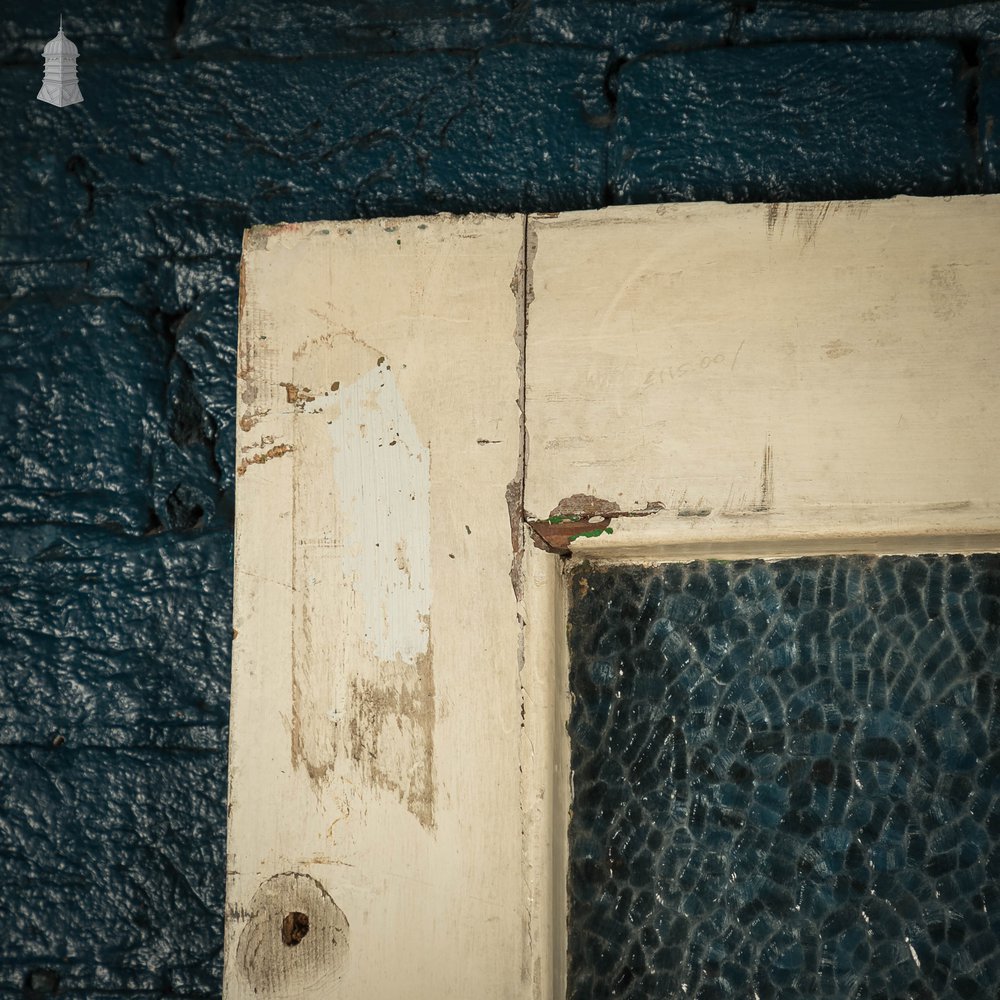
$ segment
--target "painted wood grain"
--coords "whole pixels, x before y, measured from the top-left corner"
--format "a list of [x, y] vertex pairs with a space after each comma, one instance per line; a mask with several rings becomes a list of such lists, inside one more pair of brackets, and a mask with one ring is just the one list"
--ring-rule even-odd
[[527, 464], [525, 508], [539, 532], [560, 546], [616, 558], [693, 554], [786, 554], [798, 551], [919, 550], [941, 547], [996, 548], [1000, 537], [1000, 257], [1000, 197], [972, 197], [786, 205], [674, 205], [631, 207], [530, 218], [531, 260], [526, 362]]
[[519, 495], [522, 438], [520, 400], [523, 218], [438, 218], [257, 228], [246, 235], [241, 286], [238, 471], [225, 982], [226, 997], [507, 998], [529, 995], [531, 970], [522, 815], [522, 740], [521, 629], [511, 571], [515, 554], [507, 498], [509, 483]]

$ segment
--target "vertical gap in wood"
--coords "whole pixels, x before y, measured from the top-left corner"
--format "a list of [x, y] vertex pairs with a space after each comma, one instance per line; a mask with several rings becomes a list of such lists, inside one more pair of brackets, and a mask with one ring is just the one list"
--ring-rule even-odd
[[519, 607], [523, 600], [524, 575], [523, 554], [527, 538], [524, 507], [528, 438], [525, 409], [526, 397], [526, 333], [530, 278], [530, 260], [528, 251], [529, 227], [529, 217], [526, 213], [523, 217], [522, 242], [510, 287], [516, 299], [515, 307], [516, 327], [514, 335], [518, 351], [517, 369], [518, 381], [519, 440], [517, 465], [514, 477], [506, 486], [506, 499], [510, 524], [513, 553], [510, 574], [514, 594]]
[[526, 214], [517, 289], [521, 298], [519, 315], [521, 446], [517, 507], [521, 550], [515, 558], [518, 568], [519, 682], [522, 719], [519, 749], [521, 780], [521, 829], [525, 916], [524, 961], [522, 969], [532, 1000], [564, 1000], [566, 995], [568, 818], [571, 798], [568, 735], [568, 678], [567, 583], [561, 558], [532, 546], [524, 506], [530, 444], [527, 408], [527, 351], [529, 311], [533, 298], [532, 268], [538, 239]]
[[525, 408], [526, 386], [527, 264], [528, 213], [523, 216], [522, 243], [513, 288], [517, 296], [518, 398], [520, 436], [516, 479], [508, 488], [508, 505], [511, 519], [514, 553], [511, 573], [517, 607], [518, 641], [517, 681], [521, 721], [518, 746], [522, 887], [523, 899], [522, 982], [528, 984], [532, 1000], [545, 1000], [538, 995], [538, 954], [540, 943], [536, 939], [540, 904], [535, 894], [538, 833], [533, 801], [537, 793], [534, 746], [530, 726], [534, 721], [533, 715], [529, 716], [529, 696], [532, 644], [528, 623], [533, 619], [529, 605], [532, 589], [528, 563], [525, 558], [527, 540], [524, 511], [527, 435]]
[[520, 396], [519, 400], [521, 416], [521, 482], [520, 515], [522, 523], [526, 521], [527, 513], [524, 506], [526, 487], [530, 441], [526, 400], [527, 396], [527, 386], [529, 309], [534, 299], [533, 282], [533, 264], [537, 248], [537, 231], [531, 226], [531, 216], [525, 213], [524, 220], [521, 268], [522, 273], [520, 329], [521, 336], [520, 351]]

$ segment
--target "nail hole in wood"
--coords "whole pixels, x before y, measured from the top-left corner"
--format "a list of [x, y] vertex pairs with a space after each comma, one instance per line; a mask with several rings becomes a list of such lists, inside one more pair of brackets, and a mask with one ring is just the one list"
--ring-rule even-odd
[[309, 932], [309, 918], [307, 914], [297, 911], [292, 911], [285, 916], [282, 922], [281, 934], [283, 943], [287, 946], [297, 946]]

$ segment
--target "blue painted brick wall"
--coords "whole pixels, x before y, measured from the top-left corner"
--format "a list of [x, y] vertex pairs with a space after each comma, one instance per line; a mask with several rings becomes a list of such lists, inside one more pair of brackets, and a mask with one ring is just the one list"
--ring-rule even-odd
[[[242, 229], [258, 222], [451, 211], [567, 210], [613, 203], [687, 199], [760, 200], [972, 193], [1000, 188], [1000, 4], [983, 3], [579, 0], [428, 0], [270, 3], [263, 0], [79, 0], [71, 11], [55, 0], [11, 0], [0, 19], [0, 616], [0, 997], [213, 997], [220, 993], [230, 616], [237, 265]], [[43, 47], [62, 11], [80, 54], [81, 106], [58, 110], [37, 101]]]

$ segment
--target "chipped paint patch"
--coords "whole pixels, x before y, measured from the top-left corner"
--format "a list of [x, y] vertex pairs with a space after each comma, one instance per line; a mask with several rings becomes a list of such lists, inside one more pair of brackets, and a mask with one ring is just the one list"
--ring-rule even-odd
[[559, 519], [568, 519], [595, 516], [607, 516], [620, 511], [620, 506], [617, 502], [581, 493], [577, 493], [563, 499], [550, 511], [548, 520], [552, 523], [559, 523]]
[[239, 425], [242, 430], [246, 432], [250, 431], [263, 419], [270, 414], [270, 409], [257, 409], [255, 410], [249, 410], [242, 415], [239, 420]]
[[575, 494], [560, 501], [546, 519], [527, 519], [527, 524], [532, 534], [535, 546], [545, 551], [568, 554], [572, 543], [579, 538], [590, 538], [613, 533], [611, 523], [613, 518], [650, 516], [664, 509], [664, 505], [659, 501], [647, 502], [644, 509], [633, 511], [622, 511], [616, 502], [584, 494]]
[[264, 464], [272, 459], [280, 457], [292, 451], [292, 446], [285, 444], [279, 444], [274, 446], [263, 452], [259, 452], [244, 459], [242, 459], [237, 467], [237, 475], [242, 477], [250, 466]]
[[574, 517], [570, 516], [544, 520], [533, 520], [528, 522], [535, 546], [545, 551], [568, 554], [572, 542], [581, 537], [597, 537], [605, 533], [611, 533], [610, 517]]
[[309, 388], [298, 386], [289, 382], [280, 382], [280, 386], [286, 390], [286, 402], [302, 406], [306, 403], [314, 401], [316, 397]]

